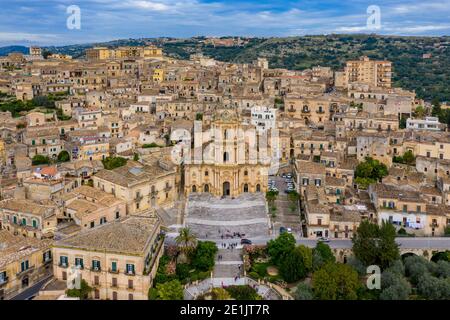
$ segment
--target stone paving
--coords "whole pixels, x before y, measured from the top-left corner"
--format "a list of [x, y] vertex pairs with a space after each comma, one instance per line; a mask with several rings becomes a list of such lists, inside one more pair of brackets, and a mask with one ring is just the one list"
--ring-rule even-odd
[[253, 193], [243, 194], [235, 198], [217, 198], [207, 193], [191, 194], [187, 200], [186, 209], [185, 225], [189, 227], [196, 236], [201, 239], [206, 239], [217, 240], [234, 238], [239, 241], [238, 236], [233, 235], [239, 233], [247, 238], [261, 237], [269, 235], [269, 222], [264, 194], [260, 193]]

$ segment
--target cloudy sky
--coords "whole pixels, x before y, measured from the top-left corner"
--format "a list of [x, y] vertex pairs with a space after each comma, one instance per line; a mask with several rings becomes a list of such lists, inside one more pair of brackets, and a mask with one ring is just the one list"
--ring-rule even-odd
[[[0, 45], [22, 44], [57, 45], [106, 41], [115, 39], [168, 36], [175, 37], [240, 35], [245, 36], [293, 36], [309, 34], [349, 33], [372, 33], [398, 35], [450, 35], [450, 0], [328, 0], [324, 1], [316, 0], [158, 0], [0, 0]], [[67, 29], [67, 8], [72, 5], [78, 6], [81, 11], [81, 29]], [[367, 8], [372, 5], [380, 7], [381, 29], [368, 29], [367, 24], [368, 17]]]

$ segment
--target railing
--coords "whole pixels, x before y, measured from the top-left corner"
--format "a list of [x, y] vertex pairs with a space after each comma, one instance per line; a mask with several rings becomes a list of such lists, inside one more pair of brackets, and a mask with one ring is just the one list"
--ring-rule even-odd
[[109, 273], [118, 274], [119, 273], [119, 269], [113, 270], [110, 268], [108, 270]]
[[28, 269], [24, 270], [21, 271], [16, 274], [17, 278], [18, 277], [33, 271], [35, 267], [33, 266], [29, 267]]

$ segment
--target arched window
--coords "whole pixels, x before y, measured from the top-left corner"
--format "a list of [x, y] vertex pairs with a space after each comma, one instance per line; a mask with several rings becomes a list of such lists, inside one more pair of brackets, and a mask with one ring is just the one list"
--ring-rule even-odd
[[243, 192], [247, 193], [248, 191], [248, 184], [244, 184], [244, 187], [243, 190], [244, 188]]
[[209, 172], [206, 170], [205, 172], [205, 176], [209, 176]]
[[223, 160], [224, 162], [228, 162], [229, 160], [229, 153], [228, 152], [224, 152], [223, 156]]
[[248, 176], [248, 171], [246, 169], [244, 172], [244, 176]]
[[206, 184], [204, 186], [204, 192], [209, 192], [209, 186], [210, 185]]
[[197, 192], [196, 186], [194, 184], [192, 187], [192, 191], [193, 193]]
[[260, 184], [257, 184], [256, 187], [256, 192], [261, 192], [261, 189]]

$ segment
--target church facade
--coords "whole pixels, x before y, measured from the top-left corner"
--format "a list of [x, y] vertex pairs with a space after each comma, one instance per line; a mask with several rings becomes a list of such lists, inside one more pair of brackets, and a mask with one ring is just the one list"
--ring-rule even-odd
[[217, 112], [208, 130], [194, 130], [194, 149], [190, 158], [191, 160], [184, 163], [184, 185], [185, 195], [200, 192], [206, 192], [219, 197], [235, 197], [243, 193], [267, 192], [268, 175], [270, 164], [270, 145], [266, 136], [257, 133], [254, 126], [242, 124], [239, 117], [238, 113], [233, 110], [226, 109]]

